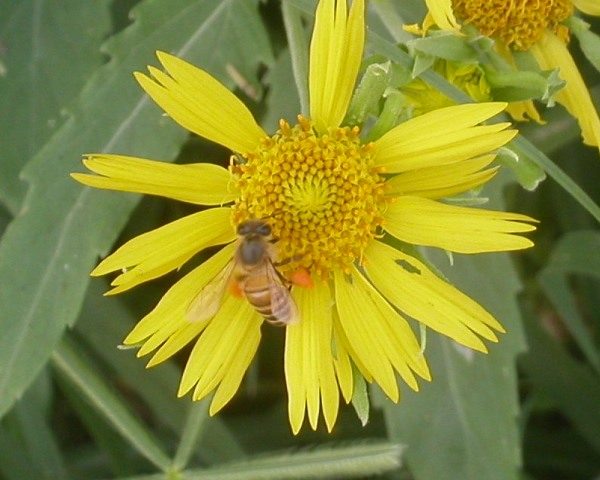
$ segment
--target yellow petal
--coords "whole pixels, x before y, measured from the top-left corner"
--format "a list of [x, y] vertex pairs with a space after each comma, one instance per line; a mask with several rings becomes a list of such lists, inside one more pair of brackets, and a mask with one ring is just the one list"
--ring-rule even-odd
[[347, 338], [341, 323], [341, 321], [338, 310], [334, 309], [334, 338], [348, 355], [351, 360], [350, 373], [352, 376], [352, 383], [354, 383], [354, 369], [351, 367], [354, 366], [367, 382], [372, 383], [373, 381], [373, 377], [370, 372], [361, 361], [361, 357], [356, 353]]
[[596, 0], [573, 0], [573, 3], [577, 9], [581, 11], [586, 14], [591, 15], [600, 16], [600, 3]]
[[392, 365], [388, 356], [389, 351], [386, 337], [377, 328], [378, 312], [363, 290], [353, 279], [347, 279], [343, 272], [336, 270], [334, 275], [336, 308], [339, 314], [340, 322], [348, 341], [356, 355], [372, 377], [381, 387], [388, 397], [396, 403], [399, 399], [399, 391]]
[[172, 55], [162, 52], [156, 53], [167, 73], [167, 75], [153, 68], [149, 68], [155, 79], [136, 71], [135, 77], [145, 91], [168, 115], [185, 128], [199, 135], [224, 146], [236, 152], [246, 153], [254, 150], [266, 135], [244, 104], [223, 85], [208, 73]]
[[455, 31], [460, 31], [460, 27], [454, 15], [451, 0], [425, 0], [429, 13], [432, 16], [435, 23], [440, 29]]
[[186, 364], [179, 387], [178, 396], [183, 396], [191, 389], [195, 387], [193, 399], [199, 400], [211, 391], [219, 384], [234, 358], [241, 349], [244, 341], [254, 344], [260, 336], [260, 326], [262, 322], [246, 300], [229, 295], [224, 298], [223, 304], [216, 316], [212, 319], [196, 343]]
[[413, 390], [418, 390], [418, 386], [412, 372], [413, 371], [426, 380], [431, 380], [431, 376], [421, 348], [407, 321], [398, 313], [389, 304], [374, 287], [357, 269], [352, 272], [352, 279], [362, 291], [375, 308], [378, 314], [371, 318], [375, 321], [371, 328], [379, 332], [391, 363], [405, 381]]
[[[208, 322], [190, 322], [183, 324], [181, 321], [179, 329], [175, 330], [167, 340], [163, 343], [162, 339], [158, 339], [158, 342], [151, 342], [162, 344], [147, 364], [147, 367], [152, 367], [163, 362], [186, 346], [194, 339], [199, 336], [202, 331], [207, 327]], [[146, 349], [153, 351], [156, 347], [153, 346]], [[152, 340], [159, 336], [154, 334]], [[149, 345], [150, 341], [144, 344], [144, 346]], [[174, 330], [171, 326], [170, 331]]]
[[298, 328], [286, 328], [285, 356], [284, 360], [285, 370], [285, 374], [288, 396], [288, 412], [290, 424], [294, 435], [298, 433], [304, 420], [306, 407], [306, 388], [304, 380], [303, 351], [303, 334], [302, 325]]
[[405, 196], [397, 199], [386, 208], [384, 226], [385, 230], [404, 242], [426, 246], [432, 246], [459, 253], [475, 253], [516, 250], [530, 247], [534, 244], [529, 239], [513, 234], [531, 231], [536, 227], [525, 222], [537, 222], [533, 218], [520, 214], [449, 205], [424, 198]]
[[346, 14], [346, 0], [322, 0], [317, 8], [310, 50], [309, 82], [310, 100], [310, 114], [318, 133], [325, 133], [328, 128], [334, 128], [340, 125], [347, 111], [361, 62], [364, 45], [364, 0], [353, 0], [349, 15]]
[[334, 365], [337, 379], [345, 402], [348, 403], [351, 401], [353, 393], [353, 377], [352, 366], [350, 362], [350, 358], [349, 353], [342, 338], [341, 326], [339, 321], [339, 317], [335, 316], [334, 319], [333, 334], [333, 345]]
[[211, 164], [190, 164], [180, 165], [154, 161], [128, 156], [104, 154], [90, 154], [82, 161], [87, 168], [98, 175], [93, 175], [78, 173], [70, 174], [73, 178], [82, 183], [91, 187], [161, 196], [195, 204], [210, 205], [220, 205], [233, 201], [239, 193], [234, 190], [229, 171], [219, 166]]
[[532, 120], [540, 124], [545, 124], [535, 106], [532, 100], [524, 101], [510, 102], [507, 108], [506, 107], [506, 112], [514, 119], [518, 121], [525, 121]]
[[506, 107], [507, 103], [494, 103], [465, 104], [438, 109], [407, 121], [389, 131], [374, 143], [376, 147], [374, 158], [376, 164], [385, 167], [387, 173], [398, 173], [419, 168], [439, 166], [468, 159], [487, 154], [507, 143], [516, 135], [515, 131], [505, 129], [511, 124], [505, 123], [483, 126], [476, 125], [499, 113]]
[[600, 120], [589, 93], [575, 63], [566, 46], [556, 35], [547, 31], [542, 39], [532, 47], [531, 51], [542, 69], [547, 70], [559, 68], [561, 78], [566, 81], [566, 86], [556, 96], [556, 100], [566, 108], [572, 116], [576, 118], [581, 129], [584, 143], [593, 146], [600, 146]]
[[237, 391], [245, 373], [250, 365], [257, 351], [261, 336], [260, 327], [263, 321], [256, 315], [248, 321], [249, 327], [245, 334], [240, 337], [239, 347], [232, 356], [213, 398], [209, 411], [209, 415], [214, 415], [225, 406]]
[[316, 430], [321, 402], [327, 427], [330, 432], [336, 420], [339, 406], [339, 395], [331, 347], [332, 343], [332, 330], [331, 295], [326, 282], [318, 282], [312, 289], [295, 288], [293, 294], [300, 312], [300, 322], [286, 327], [285, 369], [289, 400], [288, 407], [290, 422], [295, 435], [302, 425], [306, 404], [311, 427]]
[[154, 309], [140, 321], [123, 341], [124, 345], [134, 345], [139, 344], [163, 329], [166, 331], [161, 332], [157, 343], [160, 345], [176, 332], [187, 326], [189, 321], [186, 317], [186, 312], [190, 303], [209, 282], [216, 277], [231, 260], [236, 248], [236, 243], [224, 247], [217, 253], [186, 275], [168, 290]]
[[208, 247], [233, 241], [237, 237], [230, 223], [231, 208], [211, 208], [210, 209], [187, 216], [134, 238], [126, 243], [105, 259], [92, 271], [91, 275], [98, 276], [117, 270], [125, 271], [111, 283], [119, 289], [113, 289], [110, 293], [117, 293], [131, 288], [141, 283], [160, 276], [180, 267], [198, 252]]
[[370, 280], [386, 299], [402, 312], [426, 325], [432, 329], [446, 335], [465, 346], [483, 352], [488, 351], [478, 335], [496, 343], [497, 338], [493, 330], [504, 332], [503, 328], [490, 314], [474, 301], [435, 275], [420, 261], [378, 241], [373, 241], [365, 252], [365, 270]]
[[452, 196], [477, 187], [487, 182], [495, 175], [497, 168], [481, 170], [494, 160], [495, 155], [488, 155], [441, 166], [429, 167], [402, 173], [391, 178], [385, 184], [386, 195], [395, 196], [410, 195], [434, 199]]

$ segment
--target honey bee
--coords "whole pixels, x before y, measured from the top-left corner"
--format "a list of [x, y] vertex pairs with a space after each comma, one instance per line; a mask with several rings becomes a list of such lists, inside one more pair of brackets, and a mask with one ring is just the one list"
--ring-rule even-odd
[[248, 220], [238, 225], [237, 230], [239, 244], [232, 260], [207, 286], [203, 288], [188, 309], [187, 314], [188, 320], [196, 322], [206, 320], [215, 315], [218, 310], [227, 287], [240, 292], [261, 316], [269, 323], [282, 326], [292, 324], [298, 320], [298, 311], [290, 292], [290, 284], [277, 269], [273, 262], [274, 254], [274, 246], [271, 242], [271, 226], [263, 220]]

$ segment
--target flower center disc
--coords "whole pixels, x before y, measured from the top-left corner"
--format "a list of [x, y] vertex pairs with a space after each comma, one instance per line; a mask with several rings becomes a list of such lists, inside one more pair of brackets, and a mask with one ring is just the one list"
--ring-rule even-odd
[[292, 127], [285, 121], [280, 121], [280, 128], [272, 137], [266, 138], [258, 148], [236, 163], [236, 156], [231, 168], [234, 178], [241, 193], [233, 209], [233, 222], [236, 226], [249, 219], [265, 219], [271, 226], [279, 262], [283, 262], [282, 271], [303, 267], [324, 278], [332, 269], [339, 268], [346, 270], [355, 259], [360, 258], [369, 241], [373, 238], [382, 222], [381, 208], [384, 204], [383, 179], [373, 166], [371, 145], [362, 145], [359, 138], [360, 129], [346, 127], [330, 129], [326, 134], [318, 135], [314, 132], [310, 121], [300, 116], [298, 124]]
[[572, 14], [573, 10], [572, 0], [453, 0], [453, 8], [458, 17], [462, 18], [467, 23], [473, 23], [485, 36], [497, 36], [507, 45], [516, 50], [527, 50], [541, 38], [545, 30], [549, 29], [566, 40], [568, 34], [566, 28], [559, 25]]

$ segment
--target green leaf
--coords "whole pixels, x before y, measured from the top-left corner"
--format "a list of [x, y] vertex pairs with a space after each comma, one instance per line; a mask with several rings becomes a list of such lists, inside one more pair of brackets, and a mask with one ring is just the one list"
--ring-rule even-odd
[[527, 477], [533, 479], [555, 478], [574, 479], [593, 479], [600, 469], [600, 455], [594, 450], [589, 445], [577, 432], [569, 428], [557, 428], [555, 421], [535, 421], [528, 425], [524, 440], [526, 445], [524, 462], [529, 473], [534, 473], [536, 477]]
[[8, 210], [6, 210], [0, 203], [0, 238], [8, 225], [12, 219], [12, 217]]
[[590, 25], [575, 16], [571, 16], [567, 22], [568, 25], [572, 33], [577, 37], [580, 46], [584, 54], [597, 71], [600, 71], [600, 36], [591, 31], [590, 30]]
[[85, 2], [78, 0], [49, 0], [42, 2], [31, 0], [0, 0], [0, 64], [0, 144], [2, 148], [2, 160], [0, 164], [0, 199], [12, 213], [16, 214], [26, 193], [27, 185], [19, 179], [19, 173], [24, 165], [49, 139], [67, 119], [65, 111], [73, 102], [88, 77], [104, 60], [99, 46], [110, 31], [110, 6], [112, 2], [108, 0]]
[[592, 338], [592, 333], [581, 316], [574, 293], [570, 285], [570, 275], [575, 274], [590, 276], [600, 279], [600, 234], [596, 231], [581, 231], [567, 234], [558, 242], [548, 262], [538, 275], [539, 282], [546, 296], [555, 307], [565, 325], [592, 366], [600, 373], [600, 356]]
[[546, 179], [546, 174], [542, 168], [528, 157], [526, 153], [519, 151], [513, 144], [511, 149], [507, 148], [500, 149], [495, 160], [502, 165], [509, 168], [514, 174], [516, 179], [522, 187], [530, 191], [536, 190], [540, 183]]
[[402, 447], [386, 442], [362, 442], [348, 446], [323, 446], [309, 450], [281, 453], [220, 466], [209, 469], [182, 472], [187, 480], [244, 480], [248, 479], [261, 480], [309, 479], [350, 478], [361, 478], [398, 469], [401, 465]]
[[134, 23], [105, 46], [112, 60], [89, 81], [73, 111], [73, 115], [23, 171], [23, 176], [31, 186], [19, 214], [7, 229], [0, 245], [0, 330], [4, 333], [0, 338], [0, 390], [0, 415], [4, 414], [44, 365], [67, 325], [71, 325], [76, 318], [87, 286], [87, 277], [98, 255], [106, 254], [138, 200], [139, 196], [96, 191], [81, 186], [69, 178], [69, 172], [81, 169], [79, 155], [89, 152], [114, 152], [166, 160], [174, 159], [187, 134], [149, 101], [131, 77], [132, 70], [142, 70], [147, 63], [158, 64], [153, 52], [158, 49], [171, 51], [207, 69], [229, 85], [233, 83], [227, 76], [227, 66], [232, 65], [245, 78], [254, 78], [258, 63], [268, 64], [273, 60], [267, 38], [257, 10], [258, 1], [211, 1], [178, 0], [169, 2], [146, 0], [133, 11]]
[[48, 373], [44, 371], [6, 417], [0, 427], [0, 470], [3, 474], [3, 478], [19, 480], [30, 478], [38, 480], [60, 480], [68, 478], [62, 455], [50, 423], [50, 408], [52, 400], [52, 393]]
[[464, 37], [458, 36], [450, 32], [444, 32], [433, 36], [429, 36], [408, 41], [406, 44], [409, 49], [419, 53], [446, 60], [469, 63], [477, 61], [477, 53], [469, 44]]
[[534, 389], [552, 400], [572, 423], [576, 430], [584, 437], [596, 451], [600, 452], [600, 392], [600, 383], [598, 374], [589, 367], [573, 358], [555, 341], [550, 338], [547, 333], [543, 332], [535, 315], [531, 313], [526, 317], [525, 324], [529, 347], [529, 352], [520, 359], [520, 364], [527, 376]]
[[[406, 389], [400, 404], [385, 403], [384, 410], [390, 439], [407, 445], [405, 460], [416, 480], [442, 479], [447, 480], [504, 480], [517, 479], [520, 466], [520, 439], [516, 420], [519, 410], [515, 356], [525, 348], [519, 321], [519, 312], [515, 297], [520, 289], [518, 278], [508, 256], [504, 254], [472, 256], [454, 256], [454, 266], [450, 267], [443, 253], [438, 252], [436, 265], [446, 264], [441, 269], [450, 282], [482, 304], [504, 325], [508, 333], [501, 335], [499, 345], [489, 344], [490, 354], [484, 355], [459, 346], [434, 332], [428, 334], [425, 355], [430, 365], [433, 382], [422, 386], [421, 392], [415, 393]], [[487, 193], [492, 198], [491, 207], [498, 208], [502, 206], [500, 199], [502, 184], [498, 180]]]
[[435, 63], [436, 57], [428, 54], [422, 53], [416, 53], [414, 57], [414, 61], [413, 66], [411, 73], [412, 78], [416, 78], [425, 72], [431, 69]]
[[310, 21], [314, 20], [314, 16], [315, 10], [317, 4], [317, 0], [287, 0], [292, 5], [299, 11], [303, 13], [306, 17], [310, 19]]
[[144, 426], [127, 408], [112, 389], [100, 378], [91, 364], [79, 351], [73, 342], [66, 339], [53, 354], [53, 366], [62, 377], [76, 388], [99, 413], [103, 415], [106, 419], [130, 444], [134, 448], [157, 467], [164, 471], [168, 471], [171, 462], [150, 432]]
[[136, 320], [132, 312], [124, 304], [122, 298], [106, 297], [102, 295], [107, 289], [106, 282], [96, 279], [91, 282], [84, 302], [81, 316], [77, 323], [76, 330], [87, 342], [99, 357], [110, 366], [119, 377], [119, 379], [140, 396], [157, 420], [175, 432], [179, 432], [184, 425], [186, 404], [176, 400], [176, 393], [181, 374], [181, 370], [169, 361], [155, 369], [146, 369], [144, 360], [135, 357], [135, 351], [127, 350], [118, 350], [117, 347], [132, 328]]
[[401, 465], [402, 447], [386, 442], [373, 442], [356, 442], [350, 445], [328, 445], [315, 448], [267, 455], [231, 463], [208, 469], [188, 470], [166, 476], [162, 474], [130, 477], [121, 480], [173, 480], [177, 479], [194, 480], [248, 480], [327, 479], [339, 479], [362, 478], [397, 470]]
[[379, 103], [389, 85], [392, 74], [390, 61], [385, 63], [373, 63], [368, 66], [358, 84], [353, 96], [343, 124], [358, 125], [362, 124], [370, 113], [376, 112]]
[[69, 471], [76, 471], [76, 478], [84, 477], [91, 469], [95, 474], [112, 475], [116, 477], [132, 475], [141, 469], [149, 469], [148, 462], [145, 458], [138, 457], [135, 451], [126, 438], [122, 437], [97, 409], [91, 408], [86, 396], [75, 383], [71, 383], [67, 378], [56, 375], [56, 380], [59, 387], [66, 400], [66, 408], [76, 416], [92, 439], [94, 444], [93, 452], [101, 452], [104, 462], [100, 465], [96, 464], [91, 468], [85, 462], [86, 458], [78, 457], [70, 462]]
[[292, 59], [288, 49], [284, 49], [277, 58], [273, 66], [265, 76], [265, 82], [269, 87], [269, 91], [266, 98], [266, 104], [267, 108], [262, 120], [263, 126], [269, 131], [274, 131], [279, 128], [278, 123], [280, 119], [284, 119], [293, 124], [301, 110], [299, 97], [296, 89], [291, 87], [295, 82], [292, 64]]
[[366, 141], [370, 142], [379, 138], [388, 131], [398, 124], [401, 119], [407, 116], [410, 109], [405, 96], [401, 92], [391, 89], [386, 92], [384, 104], [379, 116], [370, 130], [369, 130]]
[[354, 409], [363, 427], [369, 422], [370, 405], [366, 382], [364, 378], [355, 365], [352, 363], [353, 383], [354, 387], [351, 402]]
[[564, 87], [565, 82], [558, 77], [557, 70], [553, 70], [541, 72], [525, 71], [499, 71], [489, 68], [484, 68], [485, 72], [485, 77], [490, 85], [492, 96], [494, 100], [511, 102], [533, 99], [547, 100], [550, 103], [554, 94]]
[[[294, 6], [291, 2], [282, 2], [281, 8], [288, 42], [292, 69], [301, 108], [299, 112], [306, 116], [310, 116], [309, 107], [308, 79], [309, 59], [308, 35], [303, 27], [300, 10]], [[289, 86], [289, 82], [281, 85]]]

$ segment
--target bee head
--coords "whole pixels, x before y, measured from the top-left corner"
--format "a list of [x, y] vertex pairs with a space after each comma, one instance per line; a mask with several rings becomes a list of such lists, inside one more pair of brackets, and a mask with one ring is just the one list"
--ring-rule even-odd
[[271, 235], [271, 226], [262, 220], [248, 220], [241, 223], [237, 226], [237, 234], [244, 237], [251, 236], [256, 236], [267, 237]]

